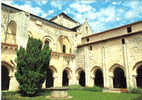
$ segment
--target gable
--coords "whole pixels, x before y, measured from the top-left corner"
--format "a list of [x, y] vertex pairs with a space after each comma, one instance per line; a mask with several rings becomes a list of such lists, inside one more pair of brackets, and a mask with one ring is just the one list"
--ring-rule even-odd
[[70, 17], [65, 14], [66, 13], [63, 13], [59, 14], [60, 15], [53, 17], [55, 18], [50, 19], [49, 21], [53, 22], [66, 27], [71, 28], [75, 27], [80, 24], [80, 23], [76, 21]]

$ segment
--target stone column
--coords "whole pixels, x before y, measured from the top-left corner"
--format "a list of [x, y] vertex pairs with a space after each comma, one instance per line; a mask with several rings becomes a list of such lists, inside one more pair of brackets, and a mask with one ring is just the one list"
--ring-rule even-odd
[[134, 84], [130, 87], [134, 88], [137, 88], [137, 84], [136, 79], [137, 75], [132, 75], [132, 84]]
[[13, 75], [8, 76], [10, 77], [9, 88], [10, 91], [14, 91], [18, 90], [19, 83], [17, 81], [15, 76]]
[[84, 67], [85, 71], [85, 78], [86, 86], [89, 87], [93, 87], [94, 83], [91, 77], [91, 72], [89, 71], [91, 71], [90, 67], [91, 69], [90, 63], [90, 59], [88, 59], [92, 56], [92, 52], [89, 50], [87, 49], [89, 48], [84, 48], [85, 56], [84, 54], [85, 58], [84, 57], [85, 61], [85, 67], [84, 65], [85, 69]]
[[126, 69], [125, 74], [126, 80], [127, 88], [131, 87], [130, 82], [131, 84], [130, 77], [131, 73], [130, 72], [130, 67], [128, 61], [129, 60], [128, 57], [127, 48], [127, 44], [126, 43], [122, 45], [123, 53], [123, 62], [124, 60], [123, 64], [124, 62], [124, 66]]
[[62, 87], [62, 72], [61, 71], [56, 74], [58, 75], [55, 75], [54, 80], [54, 87]]
[[46, 79], [42, 85], [42, 88], [45, 89], [46, 87]]
[[109, 81], [108, 89], [109, 88], [113, 88], [113, 78], [114, 77], [110, 76], [108, 81]]

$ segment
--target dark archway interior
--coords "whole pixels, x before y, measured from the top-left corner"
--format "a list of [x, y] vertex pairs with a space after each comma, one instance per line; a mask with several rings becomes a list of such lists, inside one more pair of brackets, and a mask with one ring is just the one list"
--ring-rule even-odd
[[137, 75], [136, 79], [137, 83], [137, 87], [142, 88], [142, 66], [140, 66], [137, 70]]
[[81, 86], [85, 86], [85, 73], [86, 72], [82, 71], [80, 73], [79, 83]]
[[1, 72], [2, 76], [2, 90], [8, 90], [9, 88], [9, 81], [10, 81], [8, 69], [4, 66], [2, 64], [2, 74]]
[[54, 81], [53, 74], [53, 73], [51, 69], [49, 68], [48, 67], [47, 72], [46, 84], [46, 88], [54, 87], [53, 86]]
[[104, 85], [103, 75], [102, 71], [99, 69], [98, 68], [94, 74], [95, 75], [94, 84], [95, 85], [100, 87], [104, 87]]
[[114, 88], [127, 88], [126, 82], [126, 78], [124, 72], [121, 68], [115, 68], [114, 73], [113, 84]]
[[62, 86], [68, 86], [69, 85], [68, 72], [69, 71], [65, 70], [63, 71], [62, 82]]

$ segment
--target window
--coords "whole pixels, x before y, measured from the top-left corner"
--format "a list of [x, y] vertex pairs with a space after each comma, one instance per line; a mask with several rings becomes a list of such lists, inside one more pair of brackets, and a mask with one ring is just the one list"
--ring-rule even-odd
[[132, 32], [132, 30], [131, 26], [129, 26], [128, 25], [127, 30], [128, 33]]
[[125, 44], [125, 39], [120, 40], [122, 41], [122, 44]]
[[90, 50], [92, 50], [92, 46], [90, 46]]
[[63, 45], [63, 50], [62, 48], [64, 54], [65, 52], [66, 54], [66, 47], [67, 46]]
[[49, 41], [47, 39], [45, 42], [45, 45], [49, 46]]
[[89, 42], [89, 38], [87, 38], [87, 42]]
[[88, 34], [88, 27], [86, 25], [86, 31]]
[[70, 49], [70, 53], [72, 53], [71, 47]]

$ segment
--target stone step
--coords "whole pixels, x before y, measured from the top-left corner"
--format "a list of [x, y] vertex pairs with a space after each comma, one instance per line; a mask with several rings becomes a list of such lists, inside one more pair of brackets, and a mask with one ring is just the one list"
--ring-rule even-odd
[[103, 92], [107, 92], [120, 93], [128, 93], [128, 89], [124, 88], [105, 88], [104, 87]]

